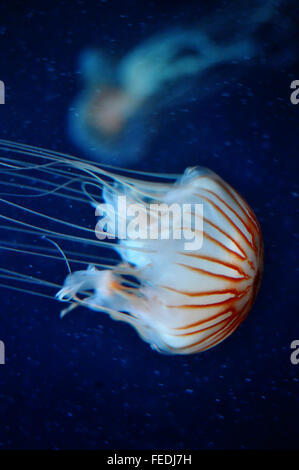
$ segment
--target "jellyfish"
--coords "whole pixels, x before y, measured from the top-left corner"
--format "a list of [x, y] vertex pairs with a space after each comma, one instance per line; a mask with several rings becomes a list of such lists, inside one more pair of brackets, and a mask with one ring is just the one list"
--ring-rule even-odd
[[70, 135], [75, 142], [87, 149], [90, 155], [102, 161], [116, 161], [128, 164], [139, 159], [143, 152], [150, 135], [146, 130], [151, 127], [150, 117], [160, 110], [179, 102], [191, 87], [191, 78], [199, 75], [218, 64], [240, 59], [250, 53], [251, 45], [243, 42], [220, 48], [210, 40], [208, 36], [199, 30], [174, 30], [159, 34], [138, 46], [127, 55], [114, 67], [100, 50], [88, 49], [81, 55], [79, 64], [84, 84], [84, 90], [72, 105], [70, 115]]
[[254, 38], [254, 32], [271, 19], [279, 1], [261, 2], [249, 8], [243, 5], [232, 10], [225, 10], [219, 14], [203, 20], [200, 24], [187, 27], [179, 27], [160, 32], [138, 44], [117, 61], [112, 61], [108, 53], [98, 48], [88, 48], [80, 54], [79, 69], [82, 79], [82, 90], [70, 108], [69, 119], [70, 137], [91, 156], [100, 161], [126, 165], [138, 160], [145, 152], [147, 143], [155, 131], [162, 110], [170, 110], [196, 96], [197, 104], [210, 93], [215, 92], [228, 76], [220, 66], [229, 65], [231, 75], [237, 76], [242, 71], [242, 64], [248, 64], [253, 57], [262, 56], [263, 52]]
[[[56, 298], [68, 304], [61, 312], [62, 318], [79, 306], [110, 315], [112, 319], [124, 322], [132, 326], [143, 340], [155, 350], [167, 354], [192, 354], [212, 348], [233, 333], [247, 316], [254, 302], [260, 285], [263, 268], [263, 244], [261, 230], [255, 214], [241, 195], [213, 171], [200, 167], [187, 168], [183, 175], [153, 174], [113, 168], [103, 165], [95, 165], [71, 156], [22, 144], [1, 140], [0, 147], [10, 153], [10, 158], [1, 156], [0, 217], [4, 222], [0, 230], [40, 237], [52, 242], [53, 247], [44, 251], [36, 245], [16, 244], [5, 238], [1, 243], [1, 249], [19, 253], [24, 252], [66, 262], [68, 274], [61, 285], [1, 267], [2, 285], [26, 292], [26, 288], [13, 287], [13, 283], [32, 284], [36, 287], [57, 289]], [[31, 208], [24, 201], [36, 198], [57, 198], [57, 202], [66, 199], [75, 207], [83, 205], [85, 213], [88, 206], [98, 216], [95, 229], [77, 225], [72, 218], [67, 221]], [[75, 263], [84, 264], [84, 255], [81, 251], [81, 259], [74, 258], [75, 254], [62, 249], [60, 241], [113, 250], [119, 259], [91, 260], [87, 252], [85, 268], [73, 271]], [[54, 229], [57, 224], [71, 231]], [[39, 224], [32, 224], [32, 218], [38, 218]]]

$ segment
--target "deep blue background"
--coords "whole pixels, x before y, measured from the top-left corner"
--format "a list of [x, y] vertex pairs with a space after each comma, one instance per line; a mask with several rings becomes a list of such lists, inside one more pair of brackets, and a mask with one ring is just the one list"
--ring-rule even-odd
[[[295, 214], [298, 198], [297, 178], [298, 108], [290, 103], [290, 82], [299, 77], [294, 64], [272, 66], [252, 63], [233, 83], [228, 82], [205, 99], [201, 90], [195, 90], [191, 100], [161, 112], [159, 131], [153, 130], [151, 144], [143, 160], [134, 166], [140, 170], [181, 172], [187, 166], [198, 164], [209, 167], [218, 173], [244, 195], [255, 211], [261, 224], [265, 242], [265, 273], [257, 302], [243, 325], [226, 341], [212, 350], [190, 357], [163, 356], [151, 351], [129, 326], [80, 308], [61, 322], [59, 315], [60, 305], [54, 301], [18, 294], [1, 289], [0, 337], [6, 344], [7, 364], [0, 367], [0, 448], [198, 448], [202, 449], [251, 448], [298, 448], [298, 391], [299, 367], [290, 363], [290, 342], [299, 337], [296, 267], [296, 235]], [[23, 2], [14, 0], [0, 4], [0, 79], [6, 83], [6, 105], [0, 107], [1, 137], [80, 155], [80, 151], [71, 143], [66, 130], [67, 110], [79, 88], [76, 64], [78, 53], [87, 46], [102, 46], [112, 55], [122, 55], [139, 42], [162, 29], [197, 21], [211, 8], [202, 2], [92, 1], [45, 1], [41, 7], [34, 1]], [[39, 261], [3, 254], [0, 261], [6, 266], [7, 261], [30, 272], [30, 265]], [[48, 263], [48, 276], [55, 282], [62, 282], [65, 275], [65, 265]], [[227, 2], [214, 2], [214, 8], [222, 8]], [[76, 222], [81, 223], [86, 215], [78, 213]], [[289, 38], [289, 50], [294, 47], [294, 38]], [[297, 17], [290, 2], [290, 16]], [[93, 210], [89, 218], [93, 225]]]

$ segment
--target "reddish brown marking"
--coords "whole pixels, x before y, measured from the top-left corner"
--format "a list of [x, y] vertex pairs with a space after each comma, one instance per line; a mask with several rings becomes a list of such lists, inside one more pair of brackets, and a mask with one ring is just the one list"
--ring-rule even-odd
[[215, 340], [211, 342], [207, 345], [202, 348], [202, 347], [196, 350], [199, 351], [203, 351], [203, 350], [211, 348], [212, 346], [217, 344], [223, 340], [228, 336], [239, 326], [240, 322], [241, 321], [237, 318], [233, 319], [230, 319], [230, 320], [224, 328], [219, 331], [214, 332], [198, 342], [193, 344], [193, 345], [188, 346], [188, 348], [193, 348], [193, 347], [201, 344], [206, 343], [206, 341], [212, 338]]
[[[246, 253], [240, 245], [233, 237], [228, 234], [223, 230], [215, 224], [208, 219], [204, 217], [203, 221], [204, 220], [208, 225], [210, 225], [221, 233], [225, 236], [235, 245], [236, 245], [240, 252], [243, 254], [245, 260], [247, 258], [247, 254]], [[241, 258], [242, 258], [239, 254], [234, 252], [235, 254]]]
[[[223, 300], [219, 302], [215, 302], [208, 304], [196, 304], [170, 305], [166, 305], [167, 308], [186, 309], [195, 309], [199, 308], [202, 309], [223, 305], [229, 305], [233, 304], [236, 300], [236, 298], [228, 298], [230, 299]], [[250, 288], [250, 286], [248, 286], [248, 287], [238, 294], [237, 299], [240, 299], [245, 296]]]
[[233, 315], [233, 309], [229, 308], [227, 308], [216, 314], [212, 315], [207, 318], [200, 320], [197, 322], [190, 324], [186, 326], [174, 328], [174, 330], [185, 330], [194, 327], [196, 327], [205, 323], [212, 321], [217, 318], [222, 316], [228, 313], [232, 313]]
[[[240, 216], [233, 208], [216, 193], [215, 192], [205, 188], [202, 188], [202, 190], [206, 191], [212, 195], [213, 195], [227, 207], [230, 211], [234, 213], [241, 223], [245, 226], [247, 230], [251, 235], [254, 239], [254, 235], [251, 229]], [[252, 226], [252, 223], [248, 215], [239, 204], [232, 194], [227, 190], [227, 191], [231, 198], [235, 201], [242, 211], [245, 216], [245, 217], [251, 224]], [[220, 186], [225, 190], [225, 186], [220, 184]]]
[[[233, 221], [217, 204], [207, 197], [199, 194], [197, 194], [198, 197], [211, 204], [218, 212], [222, 214], [222, 215], [235, 229], [247, 244], [256, 252], [257, 252], [256, 246], [251, 242], [250, 241]], [[214, 193], [208, 190], [205, 190], [219, 199], [233, 212], [235, 213], [235, 211], [228, 206], [221, 198]], [[250, 230], [249, 233], [253, 233]], [[241, 221], [240, 217], [238, 217]], [[244, 223], [242, 224], [246, 226]]]
[[209, 271], [199, 268], [191, 266], [181, 263], [175, 263], [175, 264], [186, 268], [187, 269], [192, 270], [190, 271], [200, 272], [207, 275], [208, 276], [215, 277], [224, 280], [226, 280], [238, 283], [239, 282], [243, 281], [250, 278], [249, 276], [245, 274], [244, 277], [240, 278], [236, 278], [229, 276], [213, 273]]
[[227, 319], [227, 326], [222, 329], [221, 331], [217, 331], [212, 333], [206, 337], [190, 345], [181, 347], [176, 350], [181, 350], [190, 349], [205, 342], [210, 338], [215, 336], [218, 338], [214, 342], [210, 343], [206, 348], [202, 349], [197, 349], [197, 351], [203, 351], [204, 349], [208, 349], [221, 341], [234, 331], [240, 323], [244, 320], [245, 316], [242, 317], [242, 313], [248, 308], [249, 301], [248, 300], [240, 312], [233, 311], [233, 315]]
[[[228, 195], [232, 198], [247, 218], [251, 218], [254, 225], [258, 233], [261, 234], [260, 226], [256, 217], [253, 211], [246, 201], [237, 190], [236, 190], [228, 183], [222, 180], [218, 175], [213, 173], [209, 174], [203, 175], [198, 175], [195, 180], [204, 179], [210, 179], [216, 182], [216, 184], [226, 191]], [[233, 193], [237, 194], [246, 209], [243, 208]], [[204, 189], [203, 187], [199, 189]]]
[[202, 296], [217, 295], [227, 294], [231, 294], [235, 297], [237, 297], [240, 292], [238, 290], [234, 289], [228, 289], [216, 291], [209, 291], [193, 292], [183, 291], [173, 288], [166, 286], [161, 285], [160, 287], [180, 294], [192, 297]]
[[[220, 334], [221, 332], [221, 337], [226, 337], [227, 335], [227, 331], [229, 331], [230, 326], [235, 324], [238, 323], [239, 319], [238, 319], [233, 316], [226, 320], [228, 320], [226, 326], [219, 331], [214, 332], [198, 341], [189, 345], [178, 348], [179, 350], [183, 350], [190, 349], [196, 346], [198, 346], [205, 342], [209, 339], [214, 337]], [[216, 345], [218, 341], [218, 339], [217, 338]]]
[[114, 280], [111, 281], [109, 287], [110, 289], [115, 290], [113, 289], [118, 290], [123, 288], [123, 287], [118, 281], [114, 279]]
[[246, 273], [239, 267], [233, 264], [222, 261], [220, 261], [216, 258], [211, 257], [207, 256], [181, 252], [178, 253], [185, 256], [193, 257], [195, 258], [204, 260], [214, 262], [217, 264], [222, 265], [229, 268], [234, 270], [238, 272], [240, 275], [245, 276], [246, 276]]
[[255, 267], [253, 262], [249, 260], [247, 260], [247, 261], [249, 265], [254, 272], [255, 268]]
[[[226, 318], [216, 323], [215, 323], [209, 326], [202, 329], [201, 329], [194, 331], [186, 333], [174, 335], [172, 336], [183, 337], [188, 336], [203, 332], [211, 329], [217, 326], [227, 322], [228, 318]], [[217, 333], [219, 330], [218, 328]], [[231, 318], [230, 316], [229, 318]]]
[[213, 243], [219, 246], [226, 251], [233, 255], [239, 257], [243, 262], [247, 257], [244, 258], [240, 255], [234, 251], [229, 248], [221, 242], [219, 241], [215, 238], [209, 235], [205, 232], [202, 233], [204, 233], [204, 237], [209, 240]]
[[[233, 188], [227, 183], [222, 182], [222, 181], [215, 178], [213, 178], [219, 185], [220, 186], [226, 191], [235, 202], [242, 211], [247, 217], [250, 216], [252, 222], [255, 226], [256, 229], [259, 235], [261, 232], [261, 230], [257, 219], [253, 211], [246, 201], [245, 200], [240, 194], [240, 193]], [[243, 208], [233, 193], [236, 193], [237, 195], [243, 203], [245, 207], [245, 209]]]
[[241, 322], [235, 321], [234, 321], [226, 331], [215, 340], [208, 344], [207, 346], [203, 347], [196, 351], [194, 352], [198, 352], [200, 351], [202, 352], [209, 349], [214, 346], [218, 344], [226, 338], [236, 330]]
[[249, 300], [244, 306], [237, 317], [236, 316], [236, 320], [226, 327], [225, 331], [219, 332], [217, 332], [216, 336], [215, 334], [216, 338], [213, 342], [208, 344], [205, 348], [201, 348], [200, 351], [205, 351], [203, 350], [209, 349], [213, 346], [220, 343], [223, 340], [235, 331], [235, 330], [243, 321], [246, 317], [248, 315], [242, 315], [242, 314], [247, 308], [247, 314], [250, 309], [250, 306], [248, 309], [248, 306]]
[[[243, 257], [238, 254], [238, 253], [231, 250], [230, 249], [231, 252], [242, 260], [247, 258], [247, 254], [236, 240], [226, 232], [218, 226], [205, 217], [203, 217], [202, 220], [209, 225], [210, 225], [221, 233], [231, 241], [239, 250], [243, 255]], [[194, 216], [198, 216], [197, 214], [193, 212], [189, 212], [190, 214]], [[203, 230], [203, 232], [207, 237], [209, 236]]]
[[260, 267], [257, 272], [253, 282], [252, 290], [251, 303], [250, 302], [249, 310], [251, 309], [255, 301], [261, 283], [263, 271], [263, 267]]

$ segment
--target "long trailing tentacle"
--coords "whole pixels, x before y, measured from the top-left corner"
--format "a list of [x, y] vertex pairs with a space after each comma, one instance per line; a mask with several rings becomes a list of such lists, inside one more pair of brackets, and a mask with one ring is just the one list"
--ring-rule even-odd
[[[17, 152], [18, 151], [21, 153], [47, 159], [53, 159], [60, 162], [64, 160], [75, 161], [80, 163], [84, 163], [84, 160], [81, 159], [72, 155], [52, 150], [45, 149], [38, 147], [16, 142], [3, 139], [0, 139], [0, 150], [9, 150]], [[180, 175], [176, 174], [164, 173], [160, 173], [160, 174], [129, 169], [124, 169], [124, 168], [106, 164], [102, 164], [97, 166], [94, 164], [89, 164], [91, 167], [98, 168], [101, 173], [101, 168], [110, 168], [113, 172], [117, 172], [129, 174], [152, 177], [156, 179], [176, 180]]]
[[[113, 269], [116, 275], [120, 275], [120, 284], [124, 292], [134, 292], [139, 284], [128, 277], [132, 276], [132, 269], [127, 265], [118, 264], [119, 259], [85, 253], [86, 247], [100, 247], [115, 250], [116, 244], [104, 240], [98, 241], [95, 237], [95, 230], [68, 221], [25, 206], [14, 200], [16, 198], [23, 199], [51, 197], [52, 204], [56, 197], [73, 203], [86, 205], [91, 203], [95, 206], [103, 200], [103, 189], [117, 196], [127, 191], [135, 193], [134, 198], [144, 203], [146, 198], [162, 196], [171, 181], [177, 178], [177, 175], [155, 175], [155, 182], [150, 181], [153, 177], [152, 173], [139, 172], [132, 170], [116, 169], [108, 165], [95, 165], [73, 156], [32, 146], [0, 139], [0, 166], [1, 170], [0, 193], [0, 203], [3, 208], [0, 212], [0, 219], [5, 221], [0, 226], [0, 232], [6, 235], [0, 243], [0, 248], [3, 252], [27, 256], [33, 256], [66, 262], [69, 272], [71, 272], [70, 263], [92, 265], [101, 269]], [[19, 287], [19, 283], [32, 284], [49, 288], [59, 288], [59, 285], [3, 268], [0, 272], [0, 278], [9, 282], [0, 284], [3, 288], [8, 286], [16, 291], [50, 297], [42, 292]], [[74, 297], [69, 307], [62, 312], [63, 315], [80, 304], [84, 304], [90, 297], [90, 293], [85, 293], [85, 298]], [[49, 240], [56, 249], [40, 244], [25, 243], [28, 236]], [[80, 244], [80, 248], [75, 251], [62, 249], [56, 240]], [[122, 319], [123, 314], [115, 310], [94, 306], [98, 310], [105, 311], [115, 318]], [[129, 248], [138, 252], [153, 251], [142, 248], [137, 245]], [[9, 233], [22, 237], [21, 242], [10, 239]], [[55, 228], [53, 224], [69, 229], [69, 233]], [[117, 245], [117, 251], [128, 249], [123, 245]], [[97, 232], [109, 237], [114, 235], [97, 230]], [[31, 217], [39, 219], [37, 224], [32, 222]], [[141, 175], [145, 177], [145, 181], [138, 179]], [[93, 235], [89, 238], [81, 233]], [[78, 230], [81, 234], [75, 234]]]
[[[114, 193], [118, 193], [117, 185], [108, 183], [109, 178], [113, 183], [118, 183], [137, 194], [137, 200], [139, 193], [140, 201], [144, 198], [151, 198], [154, 194], [156, 199], [161, 199], [168, 185], [158, 180], [165, 179], [168, 183], [178, 178], [178, 175], [155, 174], [133, 170], [125, 170], [120, 168], [107, 165], [96, 165], [92, 164], [73, 156], [66, 154], [8, 141], [0, 138], [0, 149], [24, 155], [48, 162], [46, 163], [35, 163], [21, 162], [14, 160], [1, 157], [0, 163], [5, 169], [7, 173], [12, 173], [16, 176], [17, 172], [27, 170], [35, 170], [48, 175], [64, 177], [68, 180], [62, 184], [58, 184], [51, 191], [47, 190], [44, 194], [55, 193], [64, 188], [68, 187], [74, 182], [78, 180], [85, 184], [89, 183], [95, 187], [105, 188]], [[155, 182], [151, 181], [143, 181], [139, 179], [129, 177], [127, 173], [139, 176], [145, 176], [148, 178], [155, 178]], [[105, 168], [111, 168], [114, 172], [107, 171]], [[122, 176], [123, 172], [127, 176]]]

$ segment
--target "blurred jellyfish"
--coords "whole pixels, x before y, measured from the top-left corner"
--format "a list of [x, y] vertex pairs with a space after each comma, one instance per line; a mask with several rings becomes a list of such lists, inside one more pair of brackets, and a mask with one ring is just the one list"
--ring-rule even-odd
[[[90, 50], [85, 51], [80, 60], [80, 66], [85, 84], [85, 89], [74, 104], [70, 117], [70, 126], [73, 139], [86, 148], [97, 158], [101, 160], [117, 159], [119, 164], [126, 163], [137, 160], [143, 151], [148, 137], [149, 117], [152, 111], [176, 104], [189, 88], [188, 81], [182, 81], [200, 74], [217, 64], [239, 59], [251, 53], [251, 45], [245, 41], [220, 48], [199, 30], [173, 30], [156, 36], [143, 43], [122, 59], [114, 68], [100, 51]], [[168, 86], [167, 96], [163, 94]]]
[[[224, 11], [194, 27], [186, 29], [182, 28], [172, 29], [154, 36], [141, 43], [131, 50], [117, 63], [111, 63], [106, 53], [100, 50], [89, 49], [80, 55], [79, 67], [83, 80], [83, 90], [73, 104], [70, 114], [70, 132], [73, 140], [89, 152], [91, 156], [102, 161], [112, 161], [116, 164], [123, 165], [139, 159], [151, 134], [152, 122], [156, 124], [161, 110], [171, 108], [186, 100], [190, 91], [198, 99], [207, 96], [207, 90], [216, 92], [215, 76], [211, 78], [209, 72], [216, 69], [218, 86], [220, 82], [225, 83], [223, 70], [219, 70], [219, 66], [247, 63], [252, 57], [263, 54], [254, 37], [254, 33], [273, 16], [279, 1], [267, 1], [254, 6], [255, 2], [242, 8]], [[236, 75], [236, 69], [229, 73]]]

